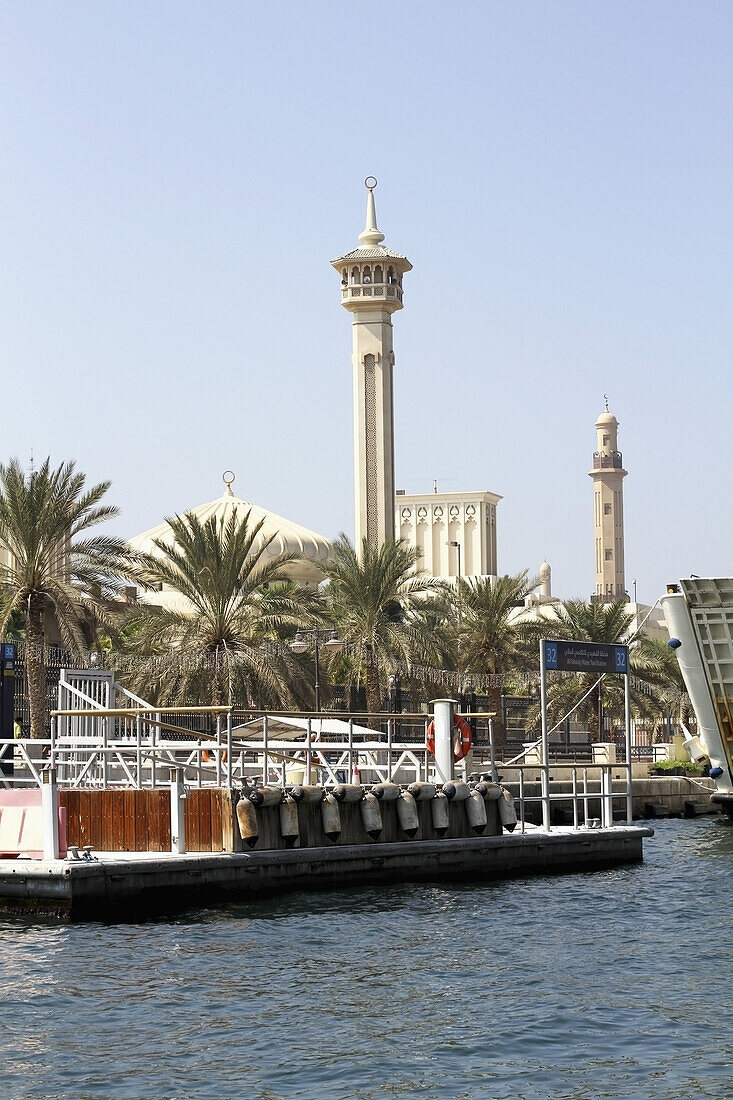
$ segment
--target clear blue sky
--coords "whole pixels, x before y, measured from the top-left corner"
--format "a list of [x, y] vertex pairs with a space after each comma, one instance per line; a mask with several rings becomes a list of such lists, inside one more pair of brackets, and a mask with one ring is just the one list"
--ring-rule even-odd
[[733, 330], [733, 7], [727, 2], [535, 2], [370, 3], [149, 0], [48, 2], [4, 0], [0, 7], [0, 253], [1, 456], [73, 458], [92, 480], [112, 479], [111, 499], [123, 510], [115, 530], [129, 536], [220, 494], [222, 470], [235, 470], [239, 495], [330, 536], [353, 528], [350, 318], [339, 304], [339, 279], [328, 260], [355, 245], [364, 219], [364, 176], [378, 176], [377, 211], [387, 245], [407, 254], [415, 268], [406, 278], [405, 309], [395, 317], [396, 483], [408, 491], [490, 489], [505, 497], [499, 508], [499, 568], [509, 573], [550, 560], [556, 594], [587, 597], [593, 587], [592, 487], [588, 474], [604, 392], [618, 418], [626, 469], [627, 586], [650, 603], [680, 574], [731, 574], [730, 443]]

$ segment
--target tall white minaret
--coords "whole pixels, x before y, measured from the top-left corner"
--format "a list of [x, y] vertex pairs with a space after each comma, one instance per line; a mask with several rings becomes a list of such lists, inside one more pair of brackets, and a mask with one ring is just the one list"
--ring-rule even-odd
[[402, 276], [413, 267], [407, 258], [382, 246], [384, 236], [377, 227], [374, 195], [377, 179], [368, 176], [364, 183], [367, 189], [366, 225], [359, 237], [361, 246], [330, 262], [341, 275], [341, 303], [353, 316], [352, 360], [354, 388], [355, 545], [358, 551], [364, 536], [374, 548], [394, 538], [395, 481], [394, 477], [393, 374], [394, 359], [391, 315], [403, 307]]
[[628, 474], [623, 468], [622, 455], [617, 448], [618, 420], [609, 410], [607, 399], [605, 409], [598, 418], [595, 425], [597, 433], [597, 448], [593, 456], [593, 468], [589, 474], [594, 483], [595, 565], [595, 591], [592, 599], [599, 602], [608, 602], [626, 597], [624, 553], [623, 478]]

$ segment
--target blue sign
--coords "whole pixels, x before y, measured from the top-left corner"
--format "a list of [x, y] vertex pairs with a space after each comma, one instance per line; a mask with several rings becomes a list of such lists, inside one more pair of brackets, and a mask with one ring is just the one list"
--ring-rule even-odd
[[2, 643], [1, 656], [3, 661], [14, 661], [16, 654], [16, 648], [14, 643]]
[[549, 671], [565, 671], [593, 673], [629, 674], [628, 657], [628, 646], [557, 640], [558, 641], [543, 641], [545, 669]]

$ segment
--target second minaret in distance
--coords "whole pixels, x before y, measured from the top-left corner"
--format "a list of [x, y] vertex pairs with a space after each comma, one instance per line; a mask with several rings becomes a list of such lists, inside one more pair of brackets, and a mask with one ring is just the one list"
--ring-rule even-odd
[[593, 468], [589, 474], [594, 483], [595, 573], [595, 591], [591, 598], [593, 602], [604, 603], [626, 598], [624, 551], [623, 481], [627, 473], [623, 468], [622, 453], [617, 449], [618, 421], [610, 411], [606, 401], [606, 408], [596, 420], [597, 448], [593, 456]]

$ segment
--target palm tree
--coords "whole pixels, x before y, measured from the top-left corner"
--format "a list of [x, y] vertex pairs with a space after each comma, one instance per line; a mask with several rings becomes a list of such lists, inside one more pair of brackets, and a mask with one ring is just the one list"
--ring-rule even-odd
[[644, 679], [654, 690], [660, 709], [672, 719], [673, 714], [678, 723], [689, 728], [697, 722], [675, 650], [670, 649], [668, 644], [660, 639], [642, 637], [633, 651], [634, 668], [637, 675], [643, 675]]
[[357, 671], [363, 673], [369, 712], [379, 712], [383, 672], [388, 668], [395, 672], [408, 671], [415, 654], [425, 655], [431, 653], [430, 640], [415, 610], [420, 599], [439, 590], [441, 583], [417, 570], [419, 551], [400, 540], [388, 540], [377, 549], [364, 538], [358, 552], [342, 533], [334, 544], [331, 559], [324, 569], [328, 582], [325, 592], [327, 614], [344, 640], [354, 646]]
[[526, 570], [516, 575], [506, 575], [493, 579], [488, 577], [460, 579], [457, 585], [456, 629], [458, 642], [458, 659], [462, 675], [472, 673], [490, 676], [488, 691], [492, 711], [496, 714], [493, 723], [496, 747], [502, 747], [505, 740], [502, 706], [502, 695], [505, 678], [526, 668], [536, 661], [536, 650], [529, 647], [539, 636], [541, 629], [537, 623], [523, 619], [518, 609], [524, 606], [525, 599], [537, 585], [536, 579], [529, 578]]
[[301, 624], [309, 597], [306, 589], [287, 581], [286, 566], [296, 558], [292, 553], [272, 557], [266, 552], [275, 535], [267, 539], [260, 535], [264, 520], [251, 526], [249, 510], [240, 517], [234, 508], [227, 519], [214, 516], [202, 523], [193, 513], [167, 520], [173, 540], [155, 539], [156, 554], [140, 555], [145, 583], [176, 593], [169, 607], [145, 602], [128, 614], [128, 630], [132, 629], [126, 652], [152, 658], [138, 663], [130, 678], [130, 686], [159, 704], [194, 698], [208, 698], [213, 706], [232, 705], [237, 700], [261, 706], [303, 701], [309, 690], [302, 669], [288, 648], [275, 640], [290, 628]]
[[[604, 711], [621, 719], [624, 712], [624, 686], [622, 677], [614, 675], [599, 676], [595, 673], [563, 673], [553, 677], [548, 690], [548, 712], [554, 721], [570, 712], [586, 694], [587, 696], [574, 712], [582, 722], [587, 723], [591, 741], [599, 740], [601, 733], [601, 719]], [[556, 637], [608, 645], [628, 643], [634, 616], [623, 599], [609, 603], [587, 602], [577, 599], [566, 601], [554, 610], [556, 621], [554, 628]], [[654, 690], [655, 682], [645, 659], [638, 656], [639, 648], [633, 647], [630, 653], [629, 665], [633, 673], [630, 689], [632, 706], [637, 716], [648, 717], [658, 714], [659, 702], [658, 692]]]
[[87, 648], [89, 631], [99, 622], [108, 623], [112, 602], [119, 593], [122, 578], [131, 574], [125, 542], [112, 536], [88, 535], [89, 529], [117, 515], [116, 507], [100, 504], [111, 483], [105, 481], [85, 491], [86, 478], [70, 461], [52, 470], [48, 457], [39, 469], [26, 474], [17, 459], [0, 466], [0, 545], [8, 558], [3, 585], [6, 598], [0, 614], [0, 636], [4, 636], [15, 615], [21, 612], [25, 622], [25, 659], [30, 715], [30, 737], [42, 738], [45, 732], [46, 710], [45, 651], [47, 623], [54, 621], [64, 644], [78, 655]]
[[[455, 670], [457, 666], [456, 607], [455, 594], [450, 586], [446, 585], [435, 592], [416, 601], [411, 612], [411, 617], [418, 630], [418, 643], [412, 655], [413, 662], [419, 662], [425, 666], [432, 664], [436, 673], [435, 684], [442, 683], [441, 672], [448, 670]], [[429, 668], [424, 667], [422, 672], [427, 673]]]
[[[17, 607], [8, 616], [4, 632], [0, 636], [3, 640], [16, 643], [22, 643], [25, 639], [25, 617], [21, 608]], [[0, 617], [4, 614], [9, 597], [4, 590], [0, 586]]]

